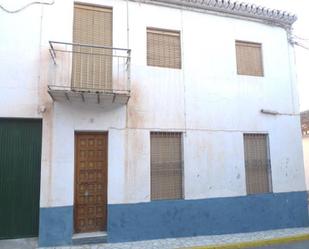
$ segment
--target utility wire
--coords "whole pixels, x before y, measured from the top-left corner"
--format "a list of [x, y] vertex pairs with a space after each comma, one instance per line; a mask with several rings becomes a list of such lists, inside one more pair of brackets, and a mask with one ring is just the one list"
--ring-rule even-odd
[[294, 41], [294, 44], [307, 50], [309, 50], [309, 47], [308, 47], [303, 44], [296, 41]]
[[38, 1], [29, 3], [22, 7], [18, 9], [14, 10], [9, 10], [4, 7], [0, 4], [0, 8], [4, 11], [11, 14], [17, 13], [23, 10], [32, 5], [38, 4], [47, 5], [53, 5], [55, 2], [55, 0], [50, 1], [52, 2], [40, 2]]
[[309, 39], [300, 37], [294, 34], [292, 35], [297, 39], [304, 40], [305, 41], [309, 41]]
[[289, 39], [289, 42], [294, 45], [298, 46], [304, 49], [309, 50], [309, 45], [305, 44], [309, 41], [309, 39], [302, 38], [294, 34], [292, 34]]

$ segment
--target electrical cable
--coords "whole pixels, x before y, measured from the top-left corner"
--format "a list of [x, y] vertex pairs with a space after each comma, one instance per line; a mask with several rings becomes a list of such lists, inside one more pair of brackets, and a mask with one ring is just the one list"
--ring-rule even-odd
[[291, 36], [293, 36], [297, 39], [299, 39], [305, 41], [309, 41], [309, 39], [300, 37], [294, 34]]
[[[298, 46], [304, 49], [309, 50], [309, 44], [307, 47], [307, 41], [309, 41], [309, 38], [308, 40], [304, 38], [301, 38], [294, 34], [291, 34], [290, 32], [289, 36], [290, 38], [288, 39], [291, 44], [294, 45]], [[305, 42], [305, 44], [302, 43]], [[299, 41], [300, 40], [302, 41]]]
[[307, 50], [309, 50], [309, 47], [305, 46], [305, 45], [300, 43], [296, 41], [294, 41], [294, 44]]
[[38, 1], [29, 3], [22, 7], [18, 9], [14, 10], [9, 10], [4, 7], [0, 4], [0, 8], [4, 11], [11, 14], [17, 13], [23, 10], [32, 5], [36, 4], [49, 5], [53, 5], [55, 2], [55, 0], [50, 1], [52, 2], [40, 2]]

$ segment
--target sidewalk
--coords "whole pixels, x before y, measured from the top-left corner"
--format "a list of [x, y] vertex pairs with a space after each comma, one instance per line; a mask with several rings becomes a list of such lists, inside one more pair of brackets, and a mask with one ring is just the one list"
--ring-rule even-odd
[[[233, 234], [209, 236], [203, 236], [180, 238], [167, 239], [153, 240], [134, 242], [103, 244], [97, 244], [73, 246], [53, 247], [46, 247], [46, 249], [50, 249], [54, 248], [59, 249], [177, 249], [181, 248], [200, 249], [232, 249], [268, 245], [279, 243], [285, 243], [295, 241], [309, 240], [309, 227], [303, 228], [283, 229], [249, 233]], [[0, 240], [0, 249], [31, 249], [36, 248], [37, 240], [32, 238], [30, 239], [8, 240]]]
[[[269, 244], [269, 240], [277, 243], [291, 241], [289, 240], [297, 239], [295, 240], [309, 239], [309, 226], [304, 228], [285, 229], [266, 231], [250, 233], [234, 234], [223, 235], [207, 236], [202, 236], [182, 238], [165, 239], [144, 241], [134, 242], [120, 243], [106, 244], [100, 244], [86, 245], [62, 247], [57, 247], [57, 249], [169, 249], [188, 248], [201, 247], [197, 249], [207, 249], [214, 248], [208, 246], [215, 246], [215, 248], [245, 248], [241, 245], [236, 245], [243, 242], [251, 242], [256, 241], [252, 244], [248, 244], [247, 246], [259, 246], [264, 245], [258, 242], [265, 242]], [[233, 244], [232, 247], [223, 245]], [[245, 244], [242, 245], [246, 246]]]

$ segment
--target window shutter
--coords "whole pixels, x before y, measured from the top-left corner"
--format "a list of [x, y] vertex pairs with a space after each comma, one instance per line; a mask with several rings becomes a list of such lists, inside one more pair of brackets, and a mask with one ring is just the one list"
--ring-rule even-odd
[[[73, 46], [72, 85], [73, 87], [77, 88], [93, 90], [97, 89], [112, 90], [112, 49], [91, 48], [93, 47]], [[112, 9], [108, 8], [104, 8], [85, 5], [75, 4], [74, 9], [73, 41], [75, 43], [112, 47]]]
[[269, 155], [268, 150], [268, 136], [264, 134], [245, 134], [244, 137], [245, 166], [246, 172], [246, 179], [247, 193], [249, 194], [262, 193], [271, 192], [271, 172]]
[[147, 65], [152, 66], [164, 67], [171, 68], [176, 68], [181, 69], [181, 54], [180, 35], [180, 31], [160, 30], [162, 29], [147, 28]]
[[181, 133], [157, 132], [152, 132], [151, 135], [151, 200], [166, 199], [178, 199], [182, 198], [182, 177], [183, 173], [182, 162], [182, 152], [181, 137]]
[[262, 52], [261, 44], [257, 43], [238, 41], [236, 41], [236, 49], [237, 69], [237, 73], [241, 75], [262, 76], [264, 75], [263, 71]]

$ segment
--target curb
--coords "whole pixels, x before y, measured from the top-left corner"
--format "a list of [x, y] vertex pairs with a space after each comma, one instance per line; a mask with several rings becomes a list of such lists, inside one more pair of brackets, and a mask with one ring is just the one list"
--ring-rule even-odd
[[301, 241], [309, 240], [309, 234], [301, 234], [303, 235], [298, 235], [282, 237], [270, 239], [251, 241], [242, 242], [226, 244], [218, 245], [196, 246], [190, 247], [181, 248], [184, 249], [240, 249], [252, 247], [258, 247], [274, 245], [285, 244]]

